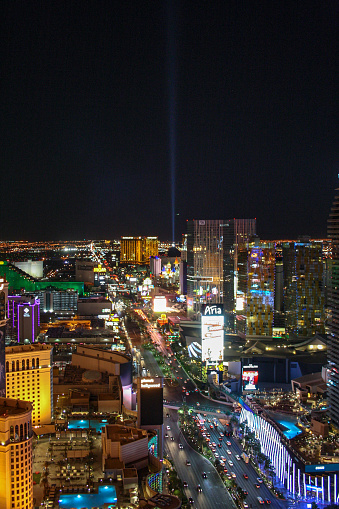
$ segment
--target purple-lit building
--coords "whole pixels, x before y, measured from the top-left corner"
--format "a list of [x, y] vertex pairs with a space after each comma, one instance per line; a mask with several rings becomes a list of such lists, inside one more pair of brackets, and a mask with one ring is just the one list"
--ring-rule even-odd
[[6, 397], [6, 385], [5, 362], [5, 340], [7, 320], [7, 310], [8, 288], [8, 284], [5, 277], [1, 277], [0, 280], [0, 397]]
[[32, 344], [35, 341], [39, 333], [40, 321], [40, 300], [34, 296], [30, 295], [26, 295], [24, 296], [8, 296], [7, 308], [8, 310], [8, 322], [7, 326], [6, 337], [18, 342], [22, 344], [25, 340], [29, 340]]

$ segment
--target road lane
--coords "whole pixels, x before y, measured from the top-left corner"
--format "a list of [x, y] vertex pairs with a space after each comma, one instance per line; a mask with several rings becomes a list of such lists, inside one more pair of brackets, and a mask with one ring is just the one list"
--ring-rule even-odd
[[[270, 500], [272, 509], [280, 509], [286, 507], [286, 503], [275, 498], [264, 483], [259, 483], [261, 488], [257, 489], [256, 487], [258, 475], [251, 463], [246, 464], [243, 460], [237, 460], [235, 455], [241, 456], [242, 450], [237, 440], [233, 437], [227, 437], [225, 436], [221, 442], [222, 446], [220, 449], [217, 445], [216, 451], [218, 455], [226, 457], [225, 467], [228, 469], [228, 473], [235, 472], [236, 476], [236, 483], [244, 490], [248, 491], [246, 502], [254, 507], [260, 507], [257, 498], [259, 495], [261, 498]], [[220, 432], [228, 431], [220, 423], [217, 429], [213, 427], [213, 430], [209, 427], [211, 423], [206, 422], [206, 427], [211, 436], [210, 437], [211, 442], [219, 443]], [[248, 479], [246, 480], [243, 476], [243, 474], [248, 474]], [[232, 446], [227, 446], [226, 441], [230, 441]], [[228, 462], [230, 460], [234, 463], [231, 467]], [[231, 455], [227, 454], [227, 450], [231, 450]]]
[[[170, 418], [164, 417], [165, 431], [170, 437], [165, 439], [165, 449], [174, 463], [177, 472], [181, 480], [188, 482], [188, 487], [185, 491], [187, 497], [192, 497], [194, 501], [193, 507], [197, 509], [222, 509], [235, 507], [224, 485], [216, 471], [209, 461], [198, 453], [187, 444], [178, 426], [177, 419], [177, 412], [174, 410], [165, 410], [165, 416], [168, 412]], [[202, 488], [202, 493], [198, 494], [197, 487], [199, 483]], [[204, 470], [207, 474], [207, 480], [202, 477]], [[179, 442], [184, 445], [184, 449], [179, 449]], [[186, 460], [190, 460], [191, 466], [186, 466]], [[171, 429], [166, 431], [167, 424]], [[169, 438], [174, 436], [174, 442]]]

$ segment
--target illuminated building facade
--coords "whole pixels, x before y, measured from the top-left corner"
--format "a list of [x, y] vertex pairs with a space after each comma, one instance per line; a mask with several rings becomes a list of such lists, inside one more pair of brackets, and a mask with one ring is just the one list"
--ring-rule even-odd
[[0, 398], [0, 477], [1, 481], [0, 498], [0, 505], [1, 509], [33, 509], [33, 460], [32, 456], [33, 452], [32, 443], [33, 438], [32, 425], [32, 404], [28, 402], [22, 401], [16, 399]]
[[5, 342], [7, 319], [7, 310], [8, 288], [8, 284], [5, 278], [0, 278], [0, 397], [6, 397], [6, 385], [5, 362]]
[[324, 309], [323, 272], [322, 245], [316, 242], [291, 242], [283, 244], [284, 295], [285, 326], [287, 332], [297, 335], [309, 336], [318, 333], [325, 333], [324, 322], [325, 318]]
[[158, 250], [159, 242], [157, 237], [145, 237], [143, 240], [143, 259], [145, 263], [149, 264], [150, 262], [150, 257], [154, 257], [158, 256]]
[[52, 346], [41, 344], [35, 344], [33, 345], [19, 345], [6, 348], [6, 393], [8, 397], [20, 399], [32, 402], [32, 422], [34, 426], [51, 423], [53, 411], [53, 376], [52, 361], [51, 357], [52, 353]]
[[22, 271], [14, 265], [6, 261], [0, 261], [0, 278], [5, 278], [8, 283], [9, 292], [13, 294], [21, 293], [23, 289], [27, 293], [35, 292], [41, 290], [52, 287], [56, 289], [65, 290], [72, 289], [77, 290], [79, 295], [84, 295], [84, 282], [72, 281], [66, 281], [38, 280], [26, 273]]
[[274, 422], [266, 420], [263, 416], [257, 415], [253, 409], [244, 404], [241, 412], [239, 421], [246, 424], [259, 440], [261, 448], [261, 452], [267, 456], [271, 461], [275, 471], [276, 476], [282, 485], [293, 495], [298, 495], [299, 498], [306, 500], [315, 497], [317, 501], [324, 503], [337, 503], [339, 495], [338, 463], [318, 464], [306, 464], [298, 458], [294, 451], [289, 445], [289, 441]]
[[152, 275], [156, 277], [160, 275], [161, 273], [161, 259], [157, 256], [151, 256], [150, 259], [150, 271]]
[[121, 237], [120, 254], [120, 263], [125, 264], [131, 263], [142, 264], [142, 237]]
[[329, 378], [328, 376], [328, 390], [330, 406], [330, 414], [332, 419], [336, 426], [339, 426], [339, 189], [336, 189], [335, 195], [328, 222], [328, 236], [332, 241], [332, 247], [331, 274], [328, 295], [329, 304], [331, 311], [330, 330], [328, 346]]
[[33, 295], [28, 295], [22, 296], [9, 296], [7, 304], [8, 314], [8, 320], [6, 336], [20, 343], [27, 339], [28, 340], [33, 343], [39, 334], [40, 320], [40, 302], [38, 298]]
[[37, 292], [36, 295], [40, 301], [40, 308], [42, 312], [51, 312], [56, 313], [69, 314], [73, 315], [77, 313], [78, 296], [78, 292], [73, 290], [66, 290], [66, 291], [51, 289], [48, 289]]
[[238, 283], [237, 306], [237, 329], [247, 335], [262, 335], [271, 336], [273, 327], [274, 317], [275, 264], [275, 247], [274, 243], [266, 243], [256, 240], [248, 245], [244, 245], [239, 249], [238, 260]]
[[94, 268], [94, 286], [105, 286], [106, 282], [106, 268], [104, 267], [100, 264], [98, 264], [98, 266]]
[[150, 264], [150, 257], [154, 257], [158, 256], [158, 248], [159, 242], [157, 237], [122, 237], [121, 239], [120, 264]]
[[189, 313], [199, 313], [201, 304], [224, 304], [225, 313], [233, 314], [235, 307], [235, 296], [237, 283], [238, 249], [239, 245], [247, 242], [256, 232], [256, 219], [231, 219], [229, 220], [193, 220], [187, 222], [187, 308]]

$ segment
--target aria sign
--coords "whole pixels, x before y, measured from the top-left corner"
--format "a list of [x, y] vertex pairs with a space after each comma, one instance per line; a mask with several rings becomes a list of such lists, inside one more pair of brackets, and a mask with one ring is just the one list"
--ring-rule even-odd
[[224, 324], [223, 305], [203, 305], [201, 311], [202, 314], [201, 319], [201, 336], [202, 358], [202, 362], [207, 362], [207, 364], [219, 364], [223, 362], [224, 352]]
[[203, 316], [215, 316], [222, 315], [223, 313], [223, 306], [221, 305], [202, 305], [201, 308], [201, 312]]

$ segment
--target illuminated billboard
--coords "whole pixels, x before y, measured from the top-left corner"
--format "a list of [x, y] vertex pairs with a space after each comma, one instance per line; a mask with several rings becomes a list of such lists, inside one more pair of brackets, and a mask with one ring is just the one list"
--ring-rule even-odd
[[201, 309], [201, 334], [202, 339], [201, 343], [202, 353], [202, 362], [213, 363], [215, 364], [223, 360], [224, 336], [224, 322], [223, 305], [203, 305]]
[[154, 298], [153, 311], [157, 313], [157, 312], [161, 313], [166, 312], [167, 308], [166, 301], [166, 297], [164, 296], [157, 296], [155, 297]]
[[242, 371], [242, 387], [244, 391], [252, 390], [256, 390], [257, 389], [258, 377], [258, 366], [249, 365], [247, 366], [243, 366]]
[[138, 414], [138, 426], [158, 426], [163, 424], [163, 379], [159, 377], [148, 378], [144, 378], [138, 379], [137, 388]]

